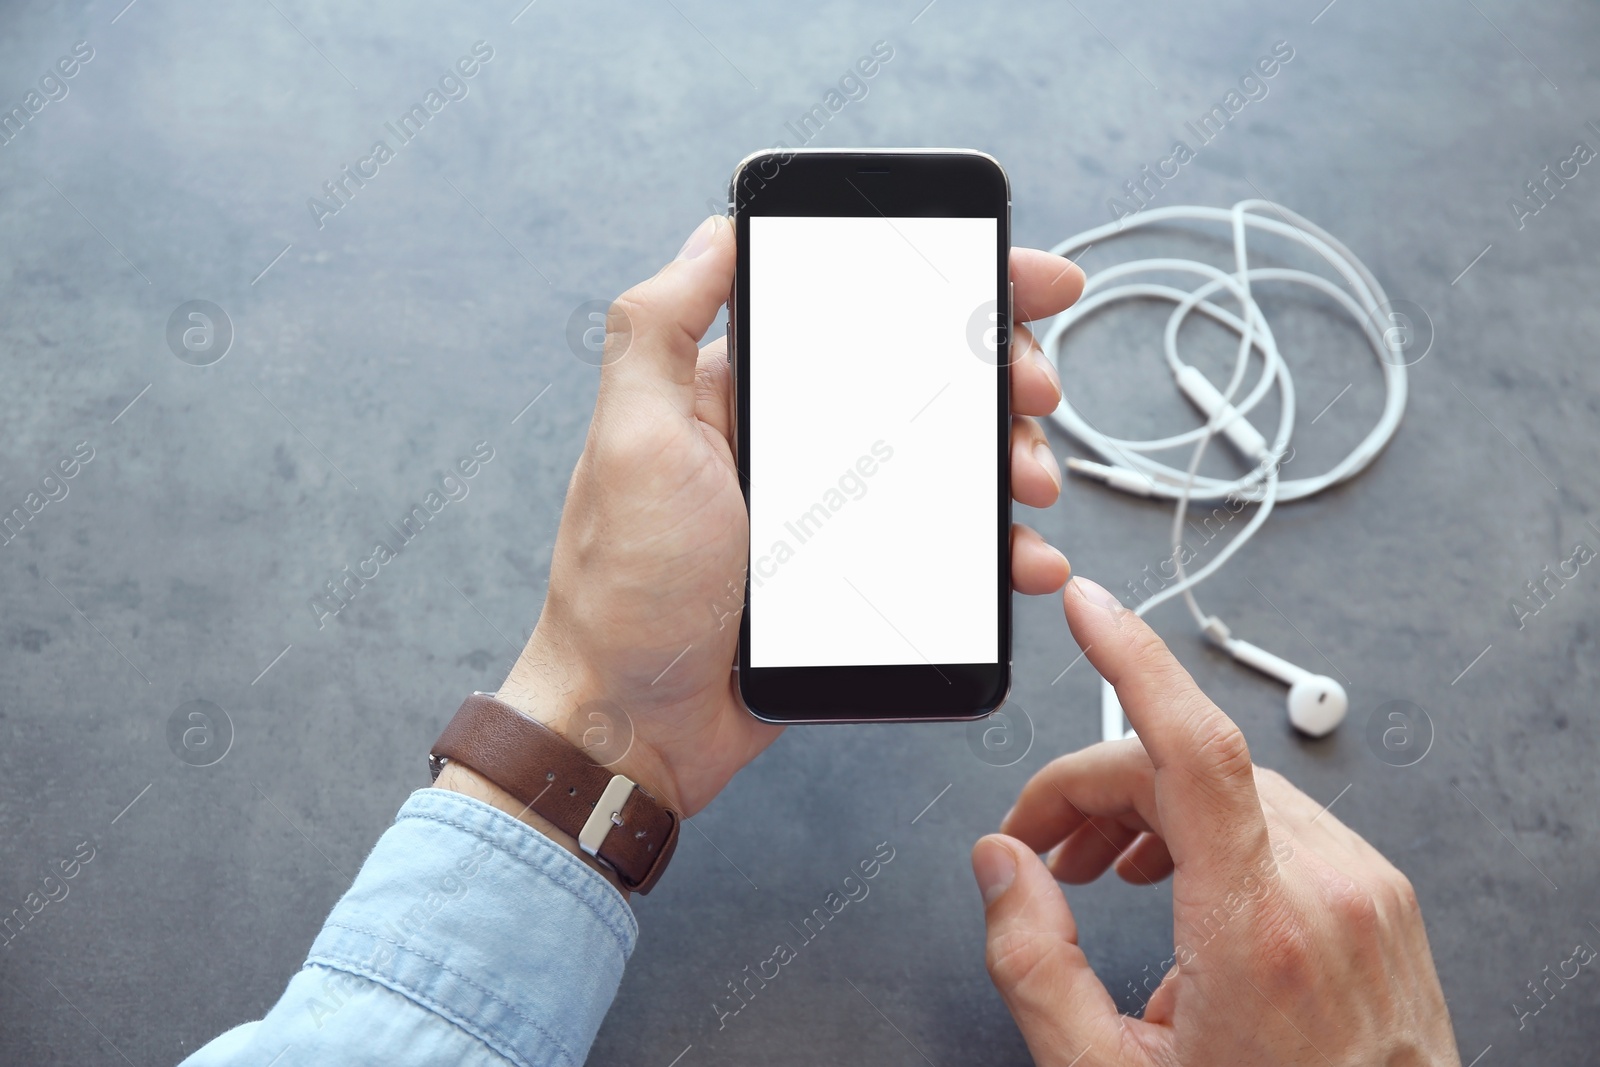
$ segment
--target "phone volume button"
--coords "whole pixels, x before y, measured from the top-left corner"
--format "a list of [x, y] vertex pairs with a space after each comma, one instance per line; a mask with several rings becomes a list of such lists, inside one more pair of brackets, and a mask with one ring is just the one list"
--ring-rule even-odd
[[1008, 281], [1007, 297], [1008, 301], [1006, 315], [1005, 336], [1009, 346], [1005, 358], [1008, 362], [1014, 357], [1010, 345], [1016, 327], [1014, 317], [1015, 313], [1014, 282]]

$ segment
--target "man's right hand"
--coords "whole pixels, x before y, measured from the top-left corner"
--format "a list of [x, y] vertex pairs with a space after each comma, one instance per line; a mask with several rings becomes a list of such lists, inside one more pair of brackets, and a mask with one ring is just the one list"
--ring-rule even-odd
[[[1254, 767], [1240, 729], [1204, 695], [1150, 628], [1098, 585], [1074, 578], [1063, 593], [1068, 622], [1085, 655], [1114, 687], [1139, 739], [1104, 743], [1058, 759], [1034, 776], [996, 834], [978, 841], [972, 860], [987, 912], [987, 966], [1038, 1063], [1047, 1067], [1130, 1065], [1201, 1067], [1369, 1067], [1390, 1064], [1442, 1067], [1460, 1062], [1416, 897], [1408, 880], [1357, 834], [1275, 772]], [[1140, 1018], [1122, 1016], [1079, 948], [1075, 921], [1057, 882], [1088, 883], [1112, 867], [1128, 882], [1151, 883], [1174, 873], [1174, 954]]]

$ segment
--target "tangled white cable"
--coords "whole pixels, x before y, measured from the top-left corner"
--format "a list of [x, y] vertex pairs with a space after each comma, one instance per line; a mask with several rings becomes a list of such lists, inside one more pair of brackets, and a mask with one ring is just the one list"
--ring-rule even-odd
[[[1103, 462], [1068, 459], [1068, 469], [1130, 494], [1175, 501], [1171, 559], [1177, 579], [1135, 608], [1139, 615], [1181, 594], [1204, 635], [1235, 658], [1290, 685], [1289, 716], [1295, 727], [1315, 737], [1330, 733], [1344, 717], [1349, 700], [1337, 680], [1305, 670], [1233, 635], [1221, 620], [1200, 610], [1193, 588], [1219, 570], [1263, 525], [1278, 502], [1306, 498], [1352, 477], [1371, 463], [1396, 433], [1406, 404], [1407, 380], [1401, 333], [1387, 327], [1389, 302], [1380, 284], [1360, 260], [1335, 238], [1296, 213], [1266, 200], [1250, 199], [1228, 209], [1188, 206], [1151, 209], [1066, 239], [1051, 251], [1064, 256], [1144, 227], [1176, 220], [1231, 223], [1235, 262], [1233, 273], [1193, 260], [1158, 258], [1122, 263], [1088, 277], [1081, 301], [1055, 319], [1039, 342], [1047, 358], [1060, 370], [1062, 342], [1069, 329], [1112, 302], [1137, 298], [1165, 300], [1174, 304], [1164, 334], [1165, 358], [1179, 388], [1206, 418], [1204, 426], [1158, 439], [1137, 440], [1112, 437], [1091, 426], [1064, 396], [1052, 418]], [[1367, 436], [1331, 469], [1319, 476], [1280, 480], [1278, 473], [1295, 426], [1296, 400], [1292, 379], [1251, 287], [1259, 281], [1303, 284], [1336, 300], [1362, 328], [1382, 369], [1386, 393], [1382, 414]], [[1257, 503], [1257, 511], [1237, 536], [1194, 573], [1187, 573], [1183, 531], [1190, 501]], [[1225, 388], [1218, 390], [1199, 370], [1178, 358], [1177, 335], [1186, 318], [1196, 310], [1236, 332], [1240, 339], [1233, 372]], [[1248, 266], [1247, 236], [1251, 228], [1273, 234], [1312, 250], [1332, 267], [1350, 291], [1321, 276], [1301, 270]], [[1198, 475], [1198, 468], [1212, 438], [1220, 433], [1254, 466], [1250, 472], [1232, 480]], [[1278, 427], [1270, 443], [1246, 418], [1276, 384], [1280, 400]], [[1109, 740], [1128, 735], [1127, 721], [1110, 685], [1102, 682], [1102, 735]], [[1120, 281], [1140, 274], [1197, 275], [1203, 283], [1188, 291], [1153, 281]], [[1148, 455], [1193, 444], [1187, 468], [1180, 470]], [[1247, 375], [1252, 351], [1261, 354], [1262, 374], [1242, 400], [1233, 402]], [[1232, 297], [1241, 308], [1242, 318], [1209, 299], [1220, 292]]]

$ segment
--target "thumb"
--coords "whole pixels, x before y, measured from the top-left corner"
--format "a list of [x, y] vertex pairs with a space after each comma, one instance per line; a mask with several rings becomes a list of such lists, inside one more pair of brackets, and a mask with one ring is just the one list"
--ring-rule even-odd
[[1087, 1066], [1130, 1063], [1123, 1055], [1124, 1027], [1137, 1022], [1124, 1019], [1078, 946], [1076, 922], [1057, 883], [1038, 857], [1018, 840], [1000, 834], [983, 837], [972, 850], [972, 865], [986, 908], [986, 962], [991, 978], [1011, 1012], [1035, 1060], [1042, 1067]]
[[731, 290], [735, 264], [735, 242], [731, 220], [718, 214], [706, 218], [685, 242], [676, 257], [651, 278], [630, 288], [613, 302], [607, 315], [605, 352], [602, 373], [602, 390], [648, 385], [681, 401], [686, 412], [692, 411], [699, 340], [706, 333]]

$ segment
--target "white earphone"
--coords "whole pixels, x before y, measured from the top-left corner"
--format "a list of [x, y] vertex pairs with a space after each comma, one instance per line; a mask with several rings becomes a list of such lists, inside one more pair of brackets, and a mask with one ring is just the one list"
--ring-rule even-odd
[[[1068, 458], [1067, 469], [1126, 493], [1175, 501], [1170, 562], [1177, 579], [1137, 605], [1137, 615], [1181, 594], [1203, 634], [1237, 660], [1288, 685], [1288, 720], [1313, 738], [1327, 735], [1344, 719], [1349, 701], [1343, 685], [1232, 635], [1223, 621], [1202, 611], [1192, 590], [1224, 565], [1263, 525], [1276, 503], [1309, 497], [1358, 474], [1383, 450], [1398, 428], [1407, 398], [1407, 348], [1411, 340], [1372, 273], [1340, 242], [1301, 216], [1266, 200], [1245, 200], [1228, 209], [1189, 207], [1152, 208], [1071, 237], [1051, 250], [1065, 256], [1143, 227], [1175, 220], [1231, 223], [1235, 258], [1233, 273], [1193, 260], [1158, 258], [1119, 264], [1090, 276], [1078, 304], [1056, 318], [1039, 342], [1047, 358], [1060, 370], [1062, 338], [1074, 325], [1107, 304], [1135, 297], [1173, 302], [1164, 337], [1165, 356], [1177, 387], [1207, 419], [1203, 427], [1163, 438], [1146, 440], [1114, 438], [1089, 425], [1064, 396], [1053, 419], [1104, 462]], [[1382, 369], [1386, 391], [1383, 413], [1368, 435], [1331, 469], [1318, 476], [1279, 481], [1295, 419], [1295, 389], [1267, 320], [1252, 296], [1252, 282], [1285, 282], [1307, 286], [1336, 300], [1361, 327]], [[1184, 320], [1195, 310], [1234, 331], [1240, 339], [1232, 377], [1220, 391], [1198, 369], [1179, 360], [1175, 339]], [[1185, 572], [1185, 521], [1192, 501], [1258, 506], [1250, 521], [1211, 560], [1191, 574]], [[1319, 275], [1300, 270], [1249, 267], [1246, 238], [1252, 228], [1279, 236], [1314, 251], [1338, 274], [1350, 292]], [[1220, 433], [1255, 468], [1232, 480], [1201, 476], [1196, 472], [1211, 440]], [[1270, 443], [1245, 417], [1276, 384], [1279, 397], [1279, 425]], [[1102, 682], [1102, 734], [1108, 741], [1131, 734], [1113, 689]], [[1194, 274], [1206, 280], [1192, 292], [1151, 281], [1107, 285], [1131, 275]], [[1152, 459], [1147, 454], [1194, 444], [1186, 471]], [[1242, 399], [1234, 402], [1254, 352], [1262, 357], [1262, 376]], [[1238, 301], [1242, 317], [1209, 300], [1221, 290]]]
[[1313, 737], [1322, 737], [1332, 732], [1345, 717], [1348, 707], [1348, 698], [1342, 685], [1331, 677], [1312, 673], [1254, 645], [1239, 639], [1227, 638], [1222, 647], [1236, 659], [1264, 673], [1277, 678], [1290, 686], [1287, 703], [1289, 720], [1296, 728]]
[[[1348, 697], [1343, 686], [1330, 676], [1315, 674], [1253, 644], [1229, 637], [1220, 646], [1237, 660], [1281, 681], [1290, 686], [1287, 701], [1288, 719], [1295, 728], [1309, 736], [1319, 738], [1330, 734], [1344, 719], [1348, 710]], [[1102, 683], [1102, 735], [1105, 740], [1114, 740], [1131, 735], [1125, 715], [1110, 684]], [[1212, 616], [1211, 620], [1220, 627], [1220, 621]]]

